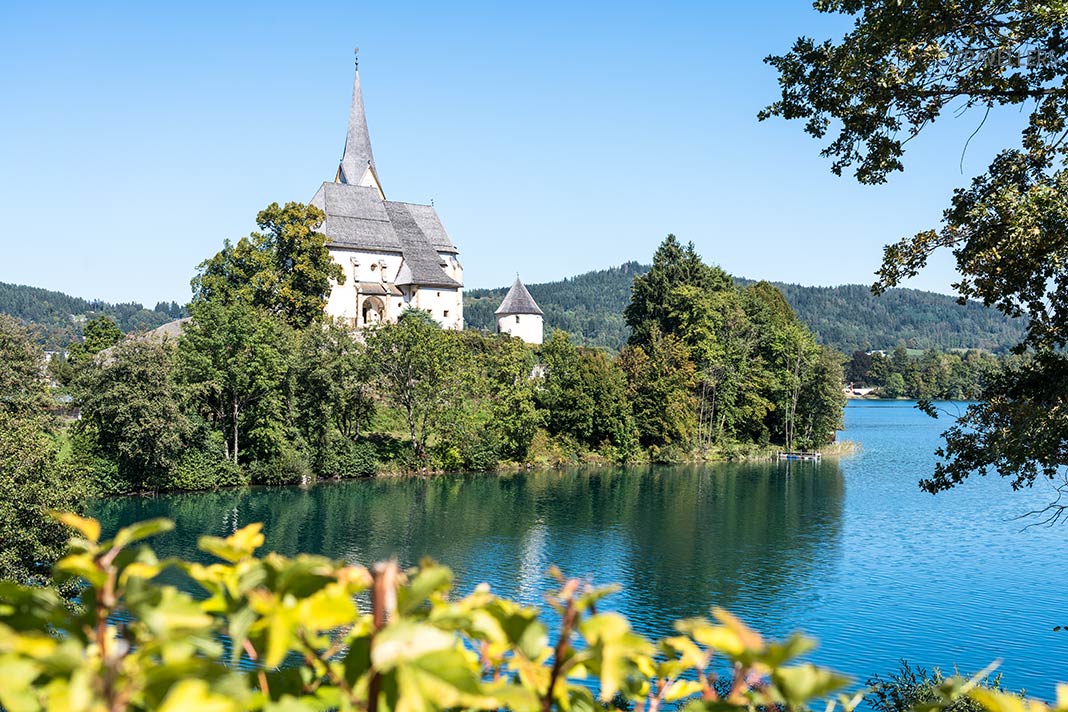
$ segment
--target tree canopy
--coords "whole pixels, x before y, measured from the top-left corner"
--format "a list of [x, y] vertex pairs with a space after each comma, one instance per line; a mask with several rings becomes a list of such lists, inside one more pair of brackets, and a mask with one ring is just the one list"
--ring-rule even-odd
[[258, 213], [256, 221], [262, 232], [255, 232], [233, 244], [227, 241], [219, 253], [199, 265], [198, 274], [192, 281], [195, 302], [209, 300], [229, 303], [240, 300], [266, 310], [282, 318], [293, 327], [301, 328], [322, 319], [324, 307], [331, 288], [331, 280], [343, 285], [345, 277], [340, 265], [332, 261], [327, 246], [327, 237], [317, 231], [326, 215], [314, 206], [290, 202], [283, 207], [273, 203]]
[[976, 404], [946, 434], [945, 460], [922, 486], [932, 492], [954, 486], [973, 473], [993, 469], [1017, 486], [1031, 484], [1037, 476], [1053, 477], [1068, 461], [1068, 359], [1063, 350], [1068, 341], [1068, 29], [1068, 5], [1060, 1], [899, 2], [895, 0], [842, 0], [815, 4], [820, 11], [854, 16], [854, 29], [836, 42], [799, 38], [789, 52], [766, 60], [779, 71], [782, 96], [759, 115], [803, 120], [807, 132], [820, 140], [834, 130], [838, 133], [824, 149], [836, 174], [851, 166], [862, 183], [882, 183], [891, 172], [903, 170], [906, 145], [952, 106], [960, 113], [975, 109], [988, 113], [1008, 106], [1028, 116], [1018, 144], [1006, 147], [968, 187], [956, 190], [939, 229], [927, 229], [887, 247], [874, 289], [877, 294], [917, 274], [936, 251], [951, 251], [961, 278], [955, 285], [962, 300], [974, 299], [1027, 322], [1026, 334], [1015, 350], [1032, 358], [991, 381]]

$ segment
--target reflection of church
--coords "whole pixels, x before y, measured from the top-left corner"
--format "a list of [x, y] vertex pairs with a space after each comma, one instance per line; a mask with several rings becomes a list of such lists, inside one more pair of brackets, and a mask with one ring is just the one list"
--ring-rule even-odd
[[375, 167], [363, 105], [359, 73], [356, 69], [345, 151], [333, 182], [324, 182], [310, 202], [327, 213], [321, 231], [328, 237], [331, 257], [345, 271], [345, 284], [333, 286], [326, 308], [327, 314], [359, 328], [381, 322], [395, 322], [405, 308], [427, 310], [444, 328], [463, 329], [463, 269], [458, 259], [458, 252], [432, 206], [386, 200]]

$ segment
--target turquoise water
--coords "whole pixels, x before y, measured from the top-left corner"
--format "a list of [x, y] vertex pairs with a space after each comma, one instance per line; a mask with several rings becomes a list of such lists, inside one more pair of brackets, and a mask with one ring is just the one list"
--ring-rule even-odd
[[1031, 527], [1013, 518], [1051, 499], [1050, 486], [1016, 494], [998, 478], [977, 479], [956, 491], [933, 496], [918, 491], [916, 481], [931, 470], [944, 421], [933, 421], [905, 403], [861, 401], [847, 407], [845, 438], [861, 443], [860, 454], [837, 462], [619, 468], [328, 483], [311, 488], [268, 488], [103, 501], [96, 509], [107, 530], [154, 515], [175, 518], [177, 530], [154, 541], [160, 554], [196, 557], [195, 539], [205, 533], [221, 535], [252, 521], [265, 522], [268, 548], [289, 554], [304, 550], [365, 564], [394, 554], [406, 565], [427, 554], [453, 567], [463, 592], [485, 580], [498, 592], [537, 605], [551, 584], [543, 574], [550, 564], [601, 583], [618, 582], [625, 588], [608, 601], [650, 638], [670, 634], [673, 619], [704, 614], [712, 604], [727, 607], [766, 634], [781, 635], [801, 629], [822, 641], [812, 658], [863, 680], [871, 674], [891, 672], [902, 657], [916, 664], [973, 671], [1001, 658], [1005, 684], [1050, 699], [1055, 681], [1068, 679], [1068, 633], [1054, 633], [1053, 626], [1068, 624], [1063, 595], [1068, 576], [1064, 527]]

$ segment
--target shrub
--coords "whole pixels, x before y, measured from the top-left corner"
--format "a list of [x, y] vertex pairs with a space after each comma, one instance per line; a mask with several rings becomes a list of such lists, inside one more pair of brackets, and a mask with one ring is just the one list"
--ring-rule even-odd
[[[902, 660], [898, 671], [889, 675], [884, 679], [877, 675], [869, 679], [866, 684], [870, 690], [865, 700], [875, 712], [908, 712], [924, 705], [937, 704], [941, 697], [941, 688], [947, 683], [947, 679], [937, 667], [929, 673], [925, 668], [911, 667], [907, 661]], [[984, 706], [974, 697], [962, 696], [952, 701], [943, 708], [948, 712], [983, 712]], [[983, 686], [985, 690], [1000, 691], [1000, 676], [996, 676], [988, 683]]]
[[[259, 524], [250, 525], [225, 538], [201, 537], [199, 549], [218, 560], [212, 565], [160, 559], [141, 540], [174, 527], [163, 518], [132, 525], [101, 542], [99, 522], [67, 514], [58, 518], [79, 532], [53, 570], [57, 580], [83, 581], [82, 606], [71, 607], [48, 589], [4, 583], [0, 588], [0, 703], [9, 710], [211, 710], [215, 712], [267, 712], [328, 710], [378, 712], [481, 710], [595, 712], [598, 701], [614, 709], [682, 707], [688, 712], [738, 712], [855, 709], [862, 695], [831, 697], [848, 682], [831, 671], [799, 660], [813, 645], [800, 635], [770, 643], [726, 611], [715, 609], [712, 618], [677, 621], [675, 634], [654, 644], [633, 632], [622, 614], [597, 610], [597, 602], [614, 591], [555, 573], [560, 588], [546, 597], [554, 615], [491, 594], [484, 584], [462, 598], [452, 595], [452, 572], [428, 560], [406, 572], [390, 561], [368, 568], [315, 556], [254, 555], [265, 540]], [[993, 712], [1049, 708], [954, 678], [943, 683], [928, 710], [947, 710], [965, 693]], [[203, 590], [195, 597], [161, 581], [161, 572], [175, 566]], [[1056, 712], [1068, 712], [1068, 687], [1060, 688]], [[224, 633], [232, 645], [219, 644]]]
[[452, 443], [439, 443], [428, 448], [428, 458], [432, 467], [436, 469], [447, 471], [457, 471], [463, 469], [464, 461], [460, 447]]
[[169, 474], [165, 484], [165, 489], [178, 490], [196, 490], [248, 484], [248, 479], [242, 469], [226, 457], [223, 450], [222, 437], [220, 433], [212, 431], [198, 447], [190, 447], [181, 456], [178, 463]]
[[372, 443], [365, 441], [355, 441], [339, 436], [329, 444], [329, 456], [323, 459], [323, 465], [319, 472], [321, 476], [348, 478], [373, 476], [377, 470], [379, 462], [376, 449]]
[[308, 457], [301, 450], [289, 445], [283, 447], [279, 455], [269, 460], [255, 460], [248, 465], [249, 478], [253, 484], [268, 485], [283, 485], [308, 484], [315, 481], [316, 477]]

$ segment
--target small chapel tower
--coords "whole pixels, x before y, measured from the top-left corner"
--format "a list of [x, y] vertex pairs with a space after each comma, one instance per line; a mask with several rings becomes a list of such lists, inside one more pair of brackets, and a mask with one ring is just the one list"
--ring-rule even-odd
[[539, 345], [543, 343], [543, 313], [518, 276], [501, 304], [495, 312], [497, 319], [497, 333], [505, 333], [518, 338], [530, 344]]

